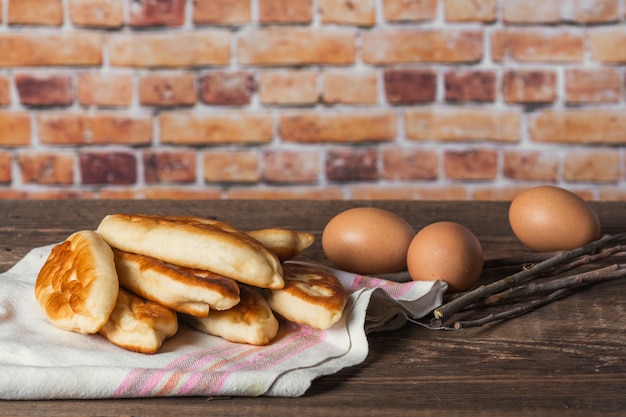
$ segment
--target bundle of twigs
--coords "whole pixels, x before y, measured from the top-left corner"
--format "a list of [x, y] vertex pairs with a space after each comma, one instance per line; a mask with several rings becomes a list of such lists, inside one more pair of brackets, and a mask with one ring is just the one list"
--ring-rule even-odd
[[[433, 311], [434, 317], [431, 321], [431, 325], [451, 328], [444, 323], [452, 322], [452, 329], [459, 329], [481, 326], [488, 323], [509, 319], [521, 315], [594, 284], [626, 277], [626, 263], [596, 264], [626, 253], [626, 233], [615, 235], [607, 235], [587, 245], [571, 250], [556, 253], [539, 260], [533, 258], [530, 265], [528, 260], [520, 259], [517, 263], [522, 266], [521, 270], [489, 284], [482, 285], [468, 292], [457, 294]], [[485, 315], [477, 319], [463, 320], [452, 320], [457, 313], [471, 311], [488, 311]], [[488, 313], [492, 306], [513, 305], [495, 313]]]

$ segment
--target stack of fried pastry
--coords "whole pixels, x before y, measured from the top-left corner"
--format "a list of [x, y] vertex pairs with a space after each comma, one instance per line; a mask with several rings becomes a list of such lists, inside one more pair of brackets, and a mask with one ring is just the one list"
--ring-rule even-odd
[[346, 292], [336, 277], [319, 268], [284, 262], [298, 255], [314, 242], [314, 234], [279, 228], [272, 228], [243, 232], [226, 223], [201, 217], [112, 214], [103, 218], [96, 231], [85, 230], [76, 232], [54, 247], [39, 273], [35, 285], [35, 297], [51, 322], [61, 329], [88, 334], [99, 333], [118, 346], [141, 353], [156, 353], [166, 339], [177, 333], [180, 320], [195, 329], [233, 342], [263, 345], [270, 343], [278, 334], [279, 324], [276, 314], [288, 320], [318, 329], [327, 329], [340, 320], [347, 298]]

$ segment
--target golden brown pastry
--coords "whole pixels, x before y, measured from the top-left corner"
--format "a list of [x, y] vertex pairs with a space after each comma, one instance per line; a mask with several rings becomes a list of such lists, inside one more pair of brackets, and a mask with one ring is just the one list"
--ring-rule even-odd
[[176, 313], [157, 303], [146, 301], [135, 295], [120, 289], [115, 307], [109, 319], [100, 331], [103, 336], [116, 345], [128, 350], [152, 355], [158, 351], [166, 339], [177, 333], [178, 323]]
[[153, 257], [175, 265], [211, 271], [234, 279], [240, 282], [263, 288], [282, 288], [284, 284], [281, 265], [277, 257], [259, 242], [246, 234], [225, 223], [214, 220], [190, 216], [170, 216], [113, 214], [104, 217], [97, 230], [111, 246], [126, 251]]
[[233, 280], [208, 271], [179, 267], [148, 256], [135, 254], [114, 249], [115, 262], [118, 276], [121, 286], [144, 298], [158, 303], [175, 311], [201, 317], [208, 316], [210, 308], [220, 310], [231, 308], [239, 302], [239, 285]]
[[267, 228], [245, 232], [250, 236], [257, 240], [274, 253], [275, 253], [281, 262], [291, 259], [300, 254], [305, 249], [312, 245], [315, 240], [315, 235], [308, 232], [297, 231], [281, 228]]
[[289, 320], [296, 323], [305, 324], [317, 329], [328, 329], [340, 319], [347, 300], [347, 293], [337, 278], [324, 270], [311, 266], [292, 263], [283, 264], [285, 287], [281, 289], [268, 291], [267, 300], [272, 310]]
[[119, 287], [112, 250], [96, 232], [86, 230], [73, 233], [63, 242], [53, 247], [37, 277], [34, 290], [37, 301], [51, 322], [61, 329], [87, 334], [96, 333], [105, 325], [116, 303]]
[[240, 290], [241, 302], [231, 309], [222, 311], [212, 311], [208, 317], [201, 318], [181, 315], [181, 319], [195, 329], [213, 335], [218, 336], [233, 342], [257, 345], [265, 345], [271, 342], [277, 334], [279, 328], [279, 324], [268, 304], [262, 296], [255, 291], [243, 285]]

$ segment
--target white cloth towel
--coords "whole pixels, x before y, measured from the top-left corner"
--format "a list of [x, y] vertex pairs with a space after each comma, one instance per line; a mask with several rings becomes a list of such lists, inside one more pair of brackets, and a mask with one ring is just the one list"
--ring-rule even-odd
[[261, 347], [234, 343], [196, 331], [182, 324], [177, 334], [166, 341], [157, 354], [148, 355], [127, 351], [110, 343], [100, 335], [85, 335], [60, 330], [50, 323], [37, 303], [34, 294], [34, 281], [52, 246], [35, 248], [8, 271], [0, 275], [0, 399], [76, 399], [187, 396], [299, 396], [305, 393], [314, 379], [363, 362], [368, 353], [367, 332], [403, 327], [408, 318], [419, 319], [440, 305], [446, 284], [439, 281], [401, 283], [332, 270], [350, 293], [343, 319], [326, 332], [282, 321], [278, 337], [269, 345]]

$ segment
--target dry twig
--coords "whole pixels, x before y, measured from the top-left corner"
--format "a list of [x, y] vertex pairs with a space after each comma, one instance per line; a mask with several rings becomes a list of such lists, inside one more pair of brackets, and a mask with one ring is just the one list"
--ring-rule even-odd
[[544, 305], [563, 297], [583, 287], [597, 283], [626, 277], [626, 264], [617, 264], [562, 278], [556, 279], [541, 283], [531, 283], [527, 285], [514, 288], [505, 292], [502, 296], [495, 298], [488, 297], [481, 306], [487, 306], [501, 303], [505, 300], [511, 298], [519, 299], [548, 293], [548, 295], [543, 297], [534, 299], [524, 304], [513, 307], [495, 314], [489, 314], [479, 319], [473, 320], [455, 322], [454, 327], [456, 329], [481, 326], [490, 322], [512, 318], [533, 310], [540, 306]]
[[574, 290], [568, 288], [562, 288], [542, 298], [535, 299], [525, 304], [517, 306], [511, 309], [494, 314], [490, 314], [479, 319], [473, 320], [455, 322], [454, 329], [458, 330], [463, 328], [478, 327], [491, 322], [512, 318], [524, 314], [537, 308], [552, 302], [567, 295]]
[[[563, 269], [569, 269], [597, 260], [599, 255], [593, 253], [609, 244], [616, 245], [626, 240], [626, 232], [615, 236], [606, 235], [587, 245], [571, 250], [560, 252], [530, 267], [487, 285], [483, 285], [456, 298], [446, 303], [434, 310], [434, 323], [440, 323], [442, 319], [447, 318], [478, 302], [482, 299], [526, 283], [559, 266]], [[605, 252], [602, 256], [606, 257], [623, 250], [623, 246], [615, 252]], [[586, 261], [581, 259], [587, 254]]]

